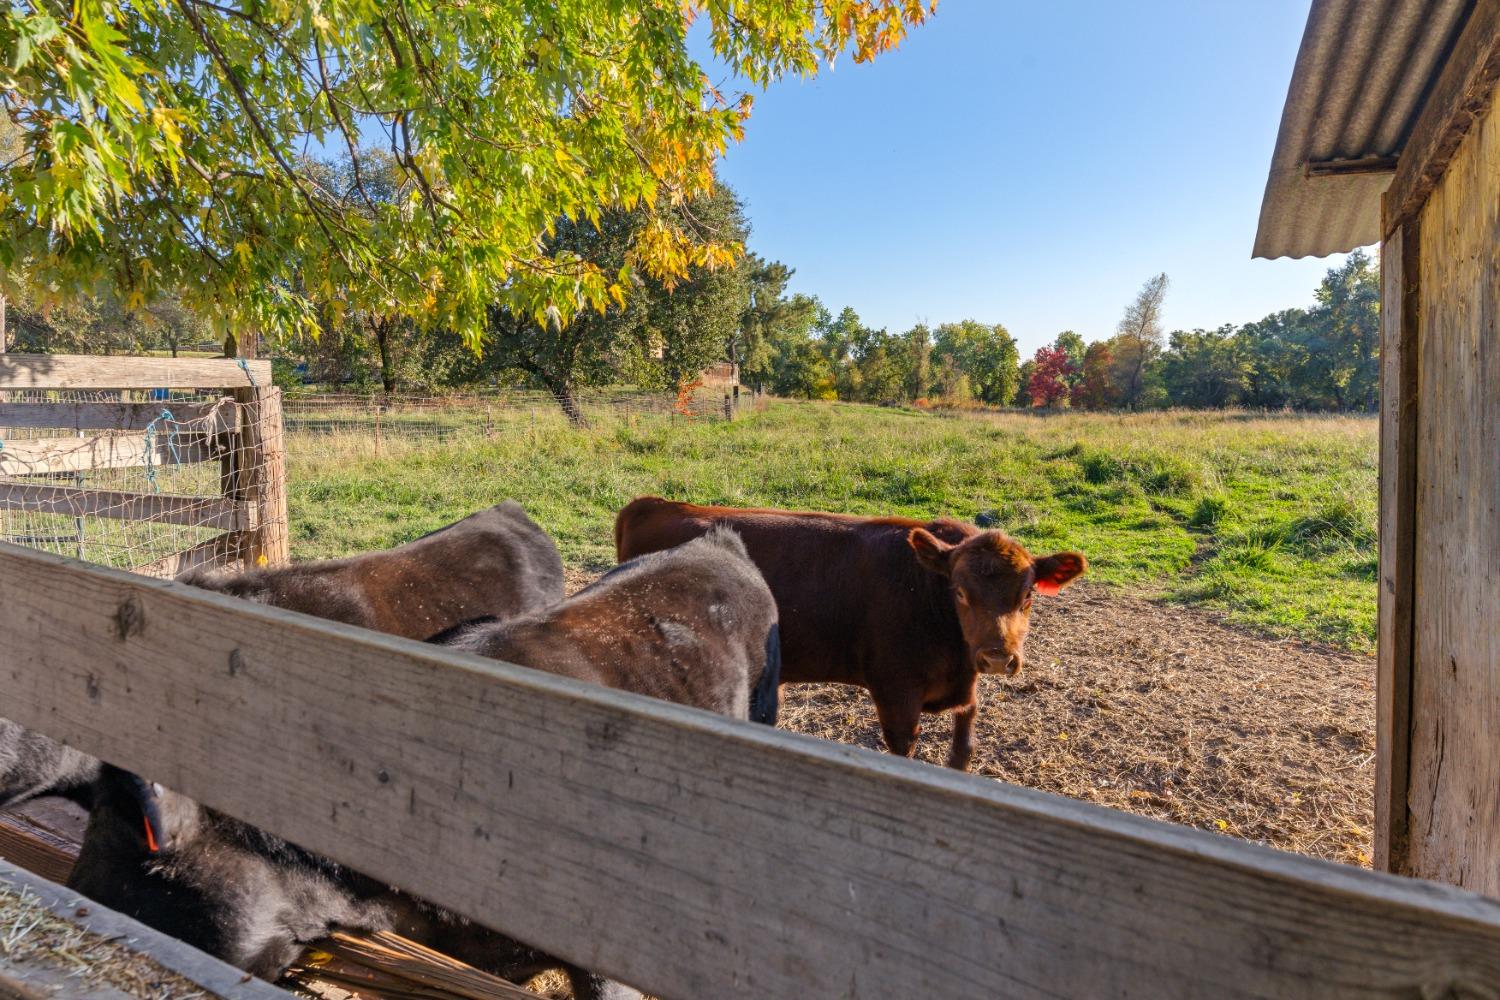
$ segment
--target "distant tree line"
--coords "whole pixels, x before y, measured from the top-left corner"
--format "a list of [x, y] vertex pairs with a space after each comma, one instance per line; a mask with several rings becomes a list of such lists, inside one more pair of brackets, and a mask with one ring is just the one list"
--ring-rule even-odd
[[1322, 280], [1313, 307], [1287, 309], [1246, 325], [1165, 333], [1161, 313], [1169, 283], [1165, 274], [1152, 277], [1126, 309], [1113, 336], [1091, 342], [1069, 330], [1022, 362], [1014, 339], [1004, 327], [972, 321], [915, 326], [899, 334], [868, 328], [849, 307], [834, 315], [813, 297], [779, 295], [785, 285], [761, 289], [758, 300], [776, 304], [755, 317], [755, 346], [746, 353], [741, 377], [786, 397], [890, 403], [926, 401], [937, 404], [1128, 410], [1168, 407], [1221, 408], [1232, 406], [1350, 411], [1373, 410], [1378, 406], [1379, 270], [1369, 256], [1357, 250]]
[[[319, 335], [274, 345], [279, 379], [406, 392], [435, 392], [498, 385], [526, 385], [550, 390], [570, 417], [581, 419], [575, 393], [589, 386], [626, 384], [654, 390], [680, 389], [716, 360], [737, 362], [743, 382], [786, 397], [873, 402], [1128, 410], [1173, 406], [1369, 410], [1377, 406], [1379, 270], [1368, 256], [1358, 251], [1324, 277], [1312, 308], [1285, 310], [1244, 326], [1165, 333], [1162, 321], [1167, 275], [1152, 277], [1125, 310], [1113, 336], [1091, 342], [1068, 330], [1024, 361], [1005, 326], [969, 320], [916, 326], [899, 333], [868, 327], [851, 307], [835, 314], [814, 297], [787, 293], [793, 269], [750, 252], [710, 255], [669, 282], [632, 266], [632, 254], [661, 227], [690, 234], [704, 245], [743, 249], [750, 230], [739, 201], [729, 187], [717, 182], [706, 194], [681, 202], [639, 203], [591, 218], [559, 218], [544, 243], [549, 258], [568, 268], [580, 260], [620, 281], [606, 308], [570, 308], [572, 321], [494, 306], [479, 354], [451, 329], [415, 325], [405, 307], [320, 289]], [[9, 349], [58, 353], [168, 353], [224, 340], [223, 330], [166, 296], [146, 306], [105, 297], [42, 310], [23, 298], [9, 302]], [[411, 202], [412, 176], [391, 154], [370, 149], [359, 160], [306, 165], [328, 196], [344, 198], [353, 213]]]

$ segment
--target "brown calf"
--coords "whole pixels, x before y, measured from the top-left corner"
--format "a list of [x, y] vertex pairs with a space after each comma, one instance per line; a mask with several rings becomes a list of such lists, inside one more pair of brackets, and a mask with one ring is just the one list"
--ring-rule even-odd
[[193, 586], [407, 638], [424, 639], [460, 623], [485, 615], [506, 618], [545, 608], [564, 597], [563, 563], [552, 540], [515, 501], [508, 500], [394, 548], [349, 557], [241, 572], [199, 569], [177, 578]]
[[780, 678], [780, 652], [775, 599], [739, 538], [729, 529], [716, 529], [676, 547], [631, 560], [611, 570], [587, 588], [545, 610], [501, 622], [482, 621], [458, 626], [428, 641], [594, 683], [775, 726]]
[[617, 554], [621, 560], [674, 546], [721, 523], [735, 528], [775, 596], [780, 618], [783, 682], [831, 682], [864, 686], [873, 696], [887, 748], [909, 757], [920, 728], [920, 713], [954, 709], [954, 734], [948, 765], [963, 770], [971, 757], [978, 673], [1014, 674], [1021, 669], [1033, 592], [1053, 594], [1087, 569], [1080, 553], [1064, 552], [1037, 559], [1007, 535], [946, 519], [925, 522], [904, 518], [873, 518], [834, 514], [701, 506], [642, 496], [620, 510], [615, 527]]
[[[344, 558], [241, 572], [201, 569], [182, 574], [180, 582], [261, 603], [409, 638], [422, 639], [479, 616], [509, 618], [551, 606], [564, 596], [563, 565], [554, 543], [515, 501], [506, 501], [395, 548]], [[99, 761], [0, 717], [0, 811], [41, 795], [62, 794], [85, 802], [99, 770]]]

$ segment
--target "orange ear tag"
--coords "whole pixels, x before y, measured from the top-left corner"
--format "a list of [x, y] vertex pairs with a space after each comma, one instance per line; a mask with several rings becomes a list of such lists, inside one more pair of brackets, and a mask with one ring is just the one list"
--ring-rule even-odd
[[1041, 594], [1048, 596], [1056, 596], [1060, 591], [1060, 585], [1054, 581], [1045, 579], [1037, 579], [1034, 584], [1034, 589]]

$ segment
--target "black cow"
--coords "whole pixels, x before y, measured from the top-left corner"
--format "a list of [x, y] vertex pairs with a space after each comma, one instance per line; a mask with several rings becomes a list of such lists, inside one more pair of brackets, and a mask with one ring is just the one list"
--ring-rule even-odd
[[275, 981], [308, 945], [337, 930], [368, 933], [391, 931], [504, 978], [520, 982], [546, 969], [563, 968], [579, 1000], [640, 1000], [640, 992], [598, 977], [296, 846], [107, 764], [94, 787], [94, 804], [78, 861], [68, 887], [262, 978]]
[[[275, 979], [307, 945], [337, 929], [363, 931], [390, 930], [510, 980], [523, 979], [547, 967], [566, 970], [577, 997], [622, 1000], [639, 994], [485, 929], [120, 770], [108, 768], [98, 784], [88, 832], [70, 887], [267, 979]], [[775, 723], [779, 652], [775, 601], [735, 533], [720, 529], [672, 550], [643, 557], [613, 570], [584, 591], [550, 609], [506, 621], [482, 620], [451, 628], [433, 642], [730, 715]]]

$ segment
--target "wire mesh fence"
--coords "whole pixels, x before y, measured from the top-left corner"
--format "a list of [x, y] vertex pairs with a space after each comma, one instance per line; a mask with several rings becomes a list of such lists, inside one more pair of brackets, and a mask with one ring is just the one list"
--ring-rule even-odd
[[[166, 576], [198, 564], [229, 565], [245, 559], [275, 561], [284, 545], [265, 549], [266, 539], [284, 539], [286, 532], [278, 391], [257, 381], [250, 366], [228, 361], [167, 368], [161, 359], [109, 359], [0, 355], [0, 540], [106, 565]], [[53, 388], [44, 386], [80, 381], [107, 384], [112, 379], [127, 383], [127, 388]], [[182, 385], [201, 376], [203, 386], [224, 385], [224, 389]], [[269, 366], [257, 367], [266, 381]]]
[[392, 455], [432, 445], [581, 427], [677, 425], [733, 420], [764, 405], [764, 399], [727, 379], [696, 383], [676, 394], [591, 389], [561, 399], [549, 393], [516, 389], [435, 397], [344, 394], [302, 394], [286, 398], [269, 383], [269, 363], [221, 359], [184, 362], [164, 359], [0, 355], [0, 540], [157, 576], [173, 576], [191, 567], [264, 565], [287, 559], [286, 455], [289, 448], [302, 468], [353, 457]]
[[299, 460], [316, 461], [320, 456], [383, 455], [411, 445], [491, 438], [521, 431], [585, 426], [591, 428], [659, 422], [670, 424], [732, 420], [765, 404], [764, 399], [745, 389], [712, 387], [671, 395], [632, 391], [586, 391], [562, 399], [548, 392], [520, 389], [441, 396], [326, 394], [288, 396], [284, 402], [284, 419], [289, 445]]

